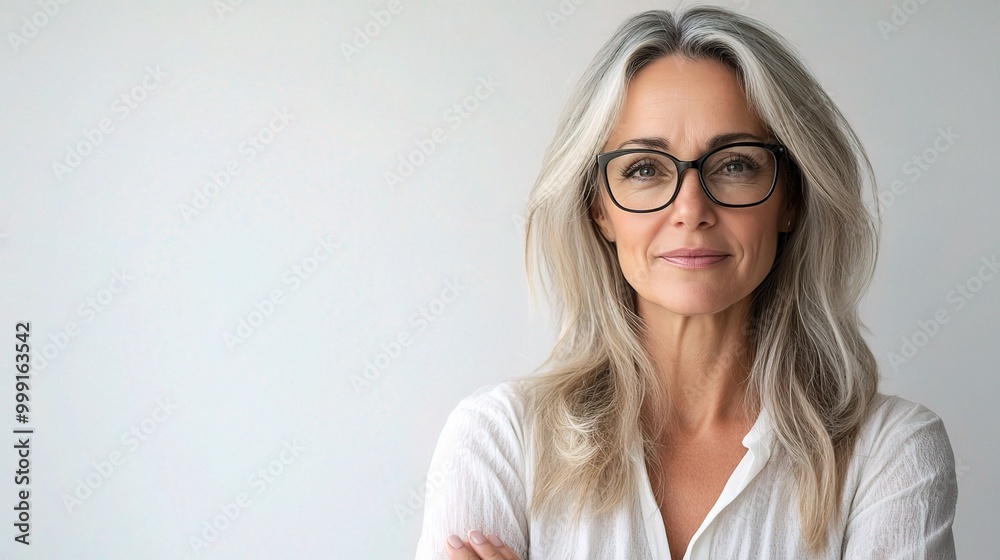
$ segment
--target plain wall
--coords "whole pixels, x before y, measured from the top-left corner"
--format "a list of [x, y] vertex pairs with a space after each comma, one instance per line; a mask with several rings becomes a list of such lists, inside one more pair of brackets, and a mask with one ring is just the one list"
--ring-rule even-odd
[[[393, 2], [345, 2], [236, 0], [153, 2], [16, 0], [0, 8], [0, 76], [0, 280], [2, 429], [15, 430], [14, 323], [31, 322], [31, 547], [14, 543], [16, 436], [10, 432], [0, 454], [0, 558], [195, 558], [194, 537], [203, 538], [205, 558], [411, 558], [420, 529], [420, 492], [440, 427], [458, 401], [478, 388], [535, 370], [552, 345], [554, 332], [543, 307], [531, 307], [524, 273], [521, 211], [568, 93], [595, 52], [625, 17], [648, 8], [676, 8], [676, 2], [627, 1]], [[862, 311], [885, 376], [880, 389], [924, 404], [944, 419], [957, 458], [960, 492], [955, 532], [960, 558], [987, 558], [994, 549], [998, 413], [997, 344], [1000, 279], [978, 277], [982, 261], [1000, 254], [1000, 187], [995, 169], [1000, 7], [984, 1], [785, 2], [748, 0], [719, 3], [763, 20], [791, 40], [866, 143], [882, 190], [884, 227], [877, 274]], [[409, 171], [399, 163], [420, 147], [429, 152]], [[205, 533], [214, 520], [224, 530]]]

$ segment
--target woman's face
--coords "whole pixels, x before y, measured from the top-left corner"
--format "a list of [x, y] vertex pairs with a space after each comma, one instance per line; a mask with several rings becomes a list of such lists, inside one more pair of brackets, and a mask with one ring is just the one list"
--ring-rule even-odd
[[[615, 243], [622, 272], [637, 294], [640, 316], [664, 311], [685, 316], [718, 313], [747, 298], [763, 280], [774, 263], [778, 232], [791, 230], [787, 222], [794, 220], [794, 210], [787, 205], [783, 179], [780, 174], [773, 194], [760, 205], [742, 208], [727, 208], [716, 205], [706, 196], [693, 169], [684, 172], [678, 194], [672, 203], [660, 211], [643, 214], [621, 211], [610, 199], [602, 180], [600, 197], [591, 212], [605, 238]], [[718, 135], [741, 135], [725, 141], [774, 141], [751, 111], [734, 72], [714, 60], [691, 60], [674, 55], [652, 61], [635, 74], [629, 86], [623, 113], [602, 152], [628, 148], [650, 148], [663, 150], [681, 160], [696, 160], [710, 149], [710, 141]], [[692, 261], [665, 256], [679, 249], [707, 249], [724, 256], [712, 264], [708, 258]], [[659, 139], [667, 148], [648, 144], [647, 139]]]

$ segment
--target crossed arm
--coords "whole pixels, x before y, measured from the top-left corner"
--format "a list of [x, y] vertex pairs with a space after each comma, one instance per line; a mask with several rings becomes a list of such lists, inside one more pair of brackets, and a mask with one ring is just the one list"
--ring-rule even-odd
[[450, 415], [440, 435], [428, 472], [423, 527], [416, 554], [416, 560], [444, 559], [459, 560], [526, 560], [529, 542], [524, 437], [515, 413], [509, 405], [486, 393], [463, 400]]

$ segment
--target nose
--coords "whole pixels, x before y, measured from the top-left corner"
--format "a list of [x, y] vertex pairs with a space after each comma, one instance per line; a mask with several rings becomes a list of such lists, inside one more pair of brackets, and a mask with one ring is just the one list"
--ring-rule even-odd
[[693, 228], [706, 227], [714, 223], [715, 219], [715, 205], [708, 197], [701, 184], [697, 169], [690, 168], [683, 171], [681, 175], [677, 193], [673, 201], [668, 207], [671, 211], [671, 219], [674, 225]]

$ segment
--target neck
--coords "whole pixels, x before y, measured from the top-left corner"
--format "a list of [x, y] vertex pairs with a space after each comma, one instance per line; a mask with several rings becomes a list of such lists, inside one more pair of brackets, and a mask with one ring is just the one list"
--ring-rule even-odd
[[683, 317], [640, 301], [639, 311], [646, 327], [644, 342], [660, 381], [665, 399], [666, 427], [671, 436], [678, 439], [694, 439], [742, 429], [752, 423], [756, 411], [744, 408], [744, 399], [752, 356], [748, 331], [749, 317], [749, 298], [718, 313]]

